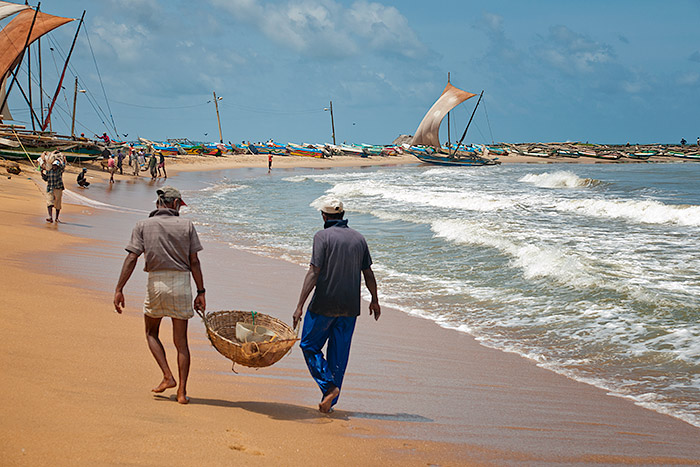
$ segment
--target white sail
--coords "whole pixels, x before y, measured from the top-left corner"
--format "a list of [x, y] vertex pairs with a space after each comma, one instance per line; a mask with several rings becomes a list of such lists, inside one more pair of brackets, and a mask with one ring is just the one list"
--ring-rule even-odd
[[[0, 121], [13, 120], [9, 110], [8, 103], [5, 103], [5, 106], [2, 108], [0, 108]], [[0, 82], [0, 105], [5, 100], [7, 76], [5, 76]]]
[[436, 148], [440, 148], [439, 133], [440, 125], [444, 117], [455, 107], [470, 98], [476, 95], [459, 89], [448, 83], [442, 94], [425, 115], [414, 135], [412, 142], [413, 145], [418, 145], [431, 146]]
[[25, 9], [29, 8], [29, 6], [12, 3], [8, 2], [0, 1], [0, 20], [1, 20], [16, 13]]

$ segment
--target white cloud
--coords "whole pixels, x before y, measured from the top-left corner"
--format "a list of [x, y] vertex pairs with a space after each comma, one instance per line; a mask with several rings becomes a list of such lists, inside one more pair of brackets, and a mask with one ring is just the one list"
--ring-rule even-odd
[[375, 2], [357, 1], [348, 8], [333, 0], [291, 0], [281, 4], [266, 3], [253, 0], [209, 0], [212, 4], [230, 13], [241, 22], [251, 23], [262, 31], [271, 40], [298, 53], [306, 56], [340, 58], [352, 56], [367, 50], [378, 53], [414, 58], [423, 55], [427, 50], [410, 27], [406, 18], [395, 7], [388, 7]]
[[614, 62], [614, 54], [609, 46], [595, 41], [584, 35], [575, 32], [562, 25], [552, 27], [548, 36], [544, 38], [544, 43], [539, 46], [539, 54], [543, 61], [567, 74], [580, 73], [591, 73], [597, 71], [600, 66]]
[[148, 29], [139, 24], [131, 25], [98, 19], [95, 24], [93, 31], [101, 40], [96, 46], [103, 49], [107, 47], [111, 49], [120, 62], [134, 63], [143, 57], [144, 45], [150, 43], [152, 39]]

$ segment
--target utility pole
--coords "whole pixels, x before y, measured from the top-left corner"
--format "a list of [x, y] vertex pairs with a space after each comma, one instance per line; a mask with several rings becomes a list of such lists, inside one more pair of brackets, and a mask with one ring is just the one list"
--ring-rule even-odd
[[78, 90], [78, 78], [76, 75], [75, 79], [74, 102], [73, 106], [72, 123], [71, 132], [71, 136], [74, 140], [75, 136], [75, 120], [76, 112], [77, 94], [80, 93], [84, 93], [87, 91], [83, 90]]
[[220, 118], [218, 106], [218, 100], [224, 99], [220, 97], [217, 98], [215, 91], [213, 91], [213, 94], [216, 111], [218, 124], [220, 139], [220, 143], [223, 143], [223, 140], [221, 127]]
[[333, 114], [332, 99], [330, 102], [330, 107], [328, 108], [324, 108], [324, 111], [328, 111], [330, 110], [331, 121], [332, 127], [332, 135], [333, 145], [336, 145], [335, 131], [334, 126], [334, 118]]

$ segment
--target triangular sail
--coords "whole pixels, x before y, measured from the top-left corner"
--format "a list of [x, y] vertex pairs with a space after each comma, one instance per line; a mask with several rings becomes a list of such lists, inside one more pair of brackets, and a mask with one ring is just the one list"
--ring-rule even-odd
[[12, 3], [8, 2], [0, 1], [0, 20], [1, 20], [18, 12], [29, 8], [29, 6]]
[[459, 89], [448, 83], [442, 94], [425, 115], [414, 135], [412, 142], [413, 145], [419, 145], [430, 146], [440, 148], [439, 133], [439, 128], [444, 117], [455, 107], [470, 98], [477, 95]]
[[[6, 76], [12, 67], [16, 65], [19, 58], [25, 46], [33, 42], [40, 37], [50, 31], [75, 19], [70, 18], [65, 18], [51, 15], [40, 12], [36, 15], [36, 20], [32, 28], [32, 24], [35, 15], [35, 11], [31, 9], [25, 9], [18, 14], [5, 28], [0, 31], [0, 77]], [[28, 44], [26, 40], [31, 28], [31, 35]]]

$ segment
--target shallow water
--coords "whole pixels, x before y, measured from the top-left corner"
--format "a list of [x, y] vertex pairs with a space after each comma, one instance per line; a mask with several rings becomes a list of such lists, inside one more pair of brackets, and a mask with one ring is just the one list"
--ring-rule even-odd
[[[550, 369], [596, 385], [641, 404], [700, 426], [700, 275], [696, 242], [700, 229], [700, 164], [654, 164], [594, 165], [564, 164], [461, 168], [418, 166], [322, 170], [299, 169], [267, 174], [261, 171], [223, 171], [196, 178], [198, 188], [184, 193], [200, 232], [241, 248], [304, 265], [309, 262], [312, 234], [323, 225], [316, 207], [321, 196], [335, 195], [344, 201], [350, 224], [368, 238], [383, 303], [475, 336], [486, 345], [521, 354]], [[194, 182], [196, 174], [183, 174], [180, 178]]]

